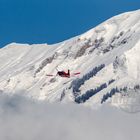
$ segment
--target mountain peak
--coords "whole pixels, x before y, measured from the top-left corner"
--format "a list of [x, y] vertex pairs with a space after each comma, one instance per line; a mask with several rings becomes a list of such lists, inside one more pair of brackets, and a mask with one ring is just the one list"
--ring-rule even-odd
[[[51, 102], [55, 101], [59, 101], [66, 102], [70, 101], [78, 103], [82, 103], [88, 105], [100, 105], [106, 102], [111, 104], [116, 105], [116, 103], [112, 102], [111, 103], [112, 99], [121, 97], [125, 94], [138, 93], [139, 91], [140, 71], [140, 59], [139, 55], [140, 51], [139, 49], [140, 41], [140, 10], [132, 12], [128, 12], [114, 17], [104, 22], [98, 26], [83, 34], [66, 41], [57, 44], [51, 45], [43, 44], [39, 45], [34, 45], [22, 44], [12, 43], [6, 46], [6, 49], [1, 49], [0, 64], [0, 90], [5, 93], [14, 94], [22, 93], [27, 96], [42, 100], [46, 100]], [[66, 78], [56, 75], [58, 70], [67, 72], [68, 69], [70, 69], [70, 78]], [[75, 73], [79, 73], [80, 71], [80, 75], [72, 75]]]

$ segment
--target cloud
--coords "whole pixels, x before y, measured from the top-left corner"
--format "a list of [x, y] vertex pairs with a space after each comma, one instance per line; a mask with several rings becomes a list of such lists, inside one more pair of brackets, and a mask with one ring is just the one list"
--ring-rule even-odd
[[0, 140], [94, 140], [92, 139], [101, 140], [130, 140], [139, 138], [139, 134], [140, 124], [139, 126], [140, 118], [140, 114], [128, 114], [117, 109], [106, 106], [99, 109], [95, 110], [75, 104], [67, 104], [53, 103], [53, 104], [45, 102], [34, 101], [18, 95], [13, 96], [1, 95], [0, 98]]

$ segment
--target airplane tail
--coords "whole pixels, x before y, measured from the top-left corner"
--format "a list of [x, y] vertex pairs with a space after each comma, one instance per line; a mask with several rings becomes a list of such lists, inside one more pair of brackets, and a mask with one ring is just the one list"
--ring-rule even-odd
[[68, 75], [70, 75], [70, 70], [68, 68]]

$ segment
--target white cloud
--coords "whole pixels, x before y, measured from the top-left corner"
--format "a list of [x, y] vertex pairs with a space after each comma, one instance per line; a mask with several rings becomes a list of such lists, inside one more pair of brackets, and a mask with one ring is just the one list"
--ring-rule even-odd
[[20, 96], [16, 96], [10, 97], [11, 96], [2, 95], [0, 98], [0, 140], [94, 140], [92, 139], [99, 140], [127, 140], [138, 139], [140, 135], [139, 134], [140, 124], [139, 126], [140, 120], [140, 114], [128, 114], [119, 110], [115, 108], [108, 107], [103, 107], [98, 110], [94, 110], [81, 106], [73, 104], [51, 104], [43, 102], [32, 101]]

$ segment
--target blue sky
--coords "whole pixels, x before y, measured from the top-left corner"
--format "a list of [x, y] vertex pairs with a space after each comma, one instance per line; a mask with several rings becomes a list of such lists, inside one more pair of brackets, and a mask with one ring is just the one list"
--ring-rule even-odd
[[113, 16], [126, 11], [136, 10], [140, 8], [140, 0], [0, 0], [0, 48], [7, 44], [12, 42], [25, 43], [33, 44], [36, 43], [46, 43], [51, 44], [59, 42], [77, 35], [81, 34], [86, 31], [94, 27], [105, 20]]

